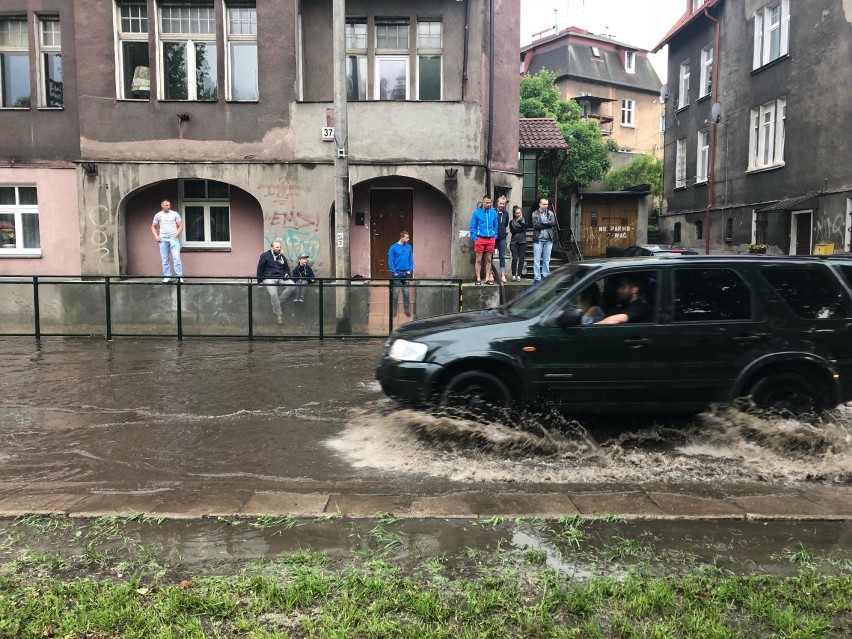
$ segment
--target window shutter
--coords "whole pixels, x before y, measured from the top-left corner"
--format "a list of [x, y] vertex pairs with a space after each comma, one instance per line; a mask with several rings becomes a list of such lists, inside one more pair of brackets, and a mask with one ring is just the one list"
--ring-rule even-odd
[[753, 28], [754, 26], [754, 40], [753, 63], [753, 69], [757, 69], [761, 64], [762, 50], [763, 46], [762, 41], [763, 23], [763, 16], [762, 9], [754, 13]]
[[782, 0], [781, 6], [780, 43], [780, 56], [788, 55], [789, 50], [789, 38], [790, 16], [790, 4], [789, 0]]

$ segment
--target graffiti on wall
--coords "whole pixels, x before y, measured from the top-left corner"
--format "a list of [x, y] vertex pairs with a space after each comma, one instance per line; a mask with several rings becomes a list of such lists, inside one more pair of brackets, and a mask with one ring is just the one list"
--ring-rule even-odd
[[106, 205], [102, 204], [96, 207], [90, 208], [87, 215], [90, 225], [94, 227], [89, 237], [90, 242], [94, 247], [94, 252], [100, 256], [98, 262], [98, 272], [103, 274], [103, 264], [113, 262], [114, 258], [111, 249], [111, 237], [107, 232], [113, 224], [109, 208]]
[[279, 182], [260, 185], [260, 193], [266, 202], [271, 202], [272, 214], [266, 225], [265, 239], [268, 245], [275, 241], [280, 241], [285, 255], [294, 260], [300, 253], [305, 253], [315, 258], [320, 254], [322, 244], [318, 237], [319, 219], [317, 215], [300, 208], [300, 201], [311, 194], [310, 187], [300, 185], [288, 178], [282, 178]]
[[844, 247], [845, 239], [845, 221], [846, 215], [841, 213], [833, 216], [828, 214], [815, 220], [814, 233], [814, 243], [825, 243], [829, 242], [834, 243], [837, 248]]
[[268, 233], [264, 236], [268, 247], [273, 241], [279, 241], [282, 245], [282, 252], [289, 258], [295, 260], [300, 254], [305, 253], [315, 259], [320, 253], [322, 244], [315, 233], [286, 228], [282, 234]]

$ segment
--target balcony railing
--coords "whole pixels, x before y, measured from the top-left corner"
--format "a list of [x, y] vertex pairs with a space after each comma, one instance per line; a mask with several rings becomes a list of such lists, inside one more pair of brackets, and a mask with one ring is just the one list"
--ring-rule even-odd
[[397, 308], [392, 308], [392, 281], [388, 279], [357, 279], [317, 278], [308, 286], [303, 304], [287, 299], [282, 305], [283, 324], [277, 323], [266, 286], [246, 277], [185, 277], [183, 282], [163, 283], [161, 279], [143, 276], [109, 277], [21, 276], [0, 276], [0, 336], [30, 336], [38, 339], [49, 336], [156, 337], [171, 337], [181, 340], [190, 337], [220, 337], [257, 339], [296, 338], [313, 339], [387, 336], [400, 321], [458, 312], [461, 307], [461, 279], [416, 279], [409, 282], [411, 319], [404, 314], [402, 294], [398, 295]]

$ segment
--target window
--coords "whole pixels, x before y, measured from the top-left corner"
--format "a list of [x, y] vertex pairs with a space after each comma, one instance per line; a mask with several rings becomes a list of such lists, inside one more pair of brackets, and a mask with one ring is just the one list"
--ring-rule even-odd
[[601, 56], [599, 48], [596, 46], [591, 46], [590, 48], [592, 56], [595, 58], [600, 58]]
[[704, 226], [703, 222], [699, 220], [694, 223], [695, 227], [696, 240], [700, 240], [704, 239]]
[[676, 222], [673, 227], [673, 236], [672, 243], [677, 244], [681, 243], [682, 239], [682, 234], [681, 232], [682, 226], [680, 222]]
[[692, 0], [692, 11], [694, 12], [698, 10], [704, 3], [704, 0]]
[[122, 4], [118, 6], [117, 16], [118, 46], [117, 56], [118, 84], [117, 96], [121, 99], [146, 100], [150, 99], [150, 64], [148, 42], [148, 19], [147, 6], [142, 4]]
[[713, 46], [708, 46], [703, 49], [701, 53], [701, 73], [700, 96], [702, 97], [710, 94], [712, 87], [713, 65], [714, 51]]
[[168, 5], [160, 7], [160, 25], [159, 42], [161, 94], [165, 100], [211, 101], [217, 100], [217, 56], [215, 36], [216, 30], [213, 6], [187, 5]]
[[2, 185], [0, 189], [0, 256], [12, 254], [17, 255], [30, 255], [37, 256], [41, 255], [40, 242], [37, 191], [36, 186], [8, 186]]
[[660, 120], [659, 125], [660, 129], [659, 129], [661, 133], [664, 133], [666, 128], [666, 121], [665, 116], [664, 114], [660, 116]]
[[258, 77], [257, 14], [254, 4], [241, 3], [227, 8], [227, 43], [228, 85], [227, 89], [228, 99], [236, 101], [255, 101], [259, 100]]
[[621, 126], [634, 127], [635, 103], [633, 99], [623, 99], [621, 102]]
[[63, 82], [60, 23], [58, 18], [42, 18], [38, 20], [39, 30], [39, 106], [44, 107], [61, 108], [63, 104]]
[[800, 317], [807, 319], [821, 319], [844, 318], [852, 317], [852, 307], [846, 293], [835, 276], [822, 265], [804, 266], [773, 265], [762, 268], [761, 273], [787, 305]]
[[376, 62], [375, 95], [377, 100], [409, 100], [409, 23], [407, 19], [379, 21], [376, 22]]
[[756, 69], [771, 62], [776, 59], [787, 54], [789, 49], [789, 0], [781, 0], [763, 7], [754, 13], [754, 43], [753, 68]]
[[27, 20], [23, 17], [8, 17], [0, 20], [0, 108], [29, 108], [31, 104], [28, 37]]
[[367, 25], [366, 20], [347, 21], [346, 28], [346, 48], [347, 100], [352, 101], [367, 100]]
[[696, 182], [707, 182], [709, 170], [709, 149], [710, 137], [709, 130], [703, 130], [698, 132], [697, 152], [696, 175]]
[[442, 100], [442, 22], [430, 20], [418, 22], [418, 100]]
[[230, 225], [229, 186], [224, 183], [211, 180], [183, 180], [182, 185], [182, 216], [184, 223], [184, 245], [188, 248], [231, 248]]
[[537, 181], [537, 172], [538, 162], [537, 157], [535, 152], [526, 151], [520, 153], [518, 172], [523, 175], [523, 179], [522, 200], [521, 205], [525, 208], [536, 203], [536, 197], [538, 192]]
[[725, 242], [729, 242], [733, 241], [733, 218], [727, 218], [726, 222], [725, 231]]
[[685, 138], [677, 140], [676, 153], [676, 169], [675, 188], [682, 188], [686, 186], [686, 153], [687, 147]]
[[748, 170], [756, 170], [784, 165], [785, 124], [786, 116], [786, 99], [778, 99], [751, 110], [750, 157]]
[[624, 60], [625, 70], [628, 73], [635, 73], [635, 52], [631, 51], [625, 51], [625, 56]]
[[723, 321], [748, 320], [752, 318], [750, 289], [737, 273], [729, 269], [676, 269], [674, 275], [674, 322], [702, 321]]
[[690, 62], [688, 60], [681, 63], [680, 67], [679, 84], [678, 109], [688, 106], [689, 102], [690, 67]]

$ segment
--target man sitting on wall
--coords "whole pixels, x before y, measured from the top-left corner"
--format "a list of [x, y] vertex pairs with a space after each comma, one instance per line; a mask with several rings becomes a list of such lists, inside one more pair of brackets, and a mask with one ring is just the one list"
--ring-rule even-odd
[[281, 245], [279, 241], [273, 241], [270, 250], [263, 253], [260, 257], [257, 268], [257, 279], [258, 283], [264, 284], [270, 296], [273, 310], [278, 324], [283, 324], [281, 303], [296, 293], [296, 289], [293, 281], [290, 277], [290, 268], [286, 258], [281, 251]]

